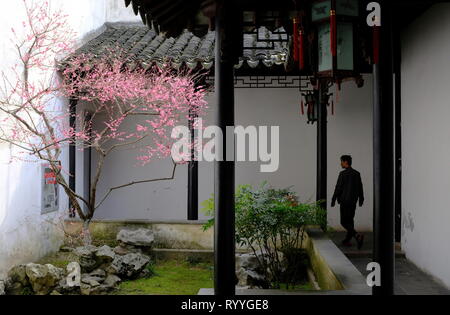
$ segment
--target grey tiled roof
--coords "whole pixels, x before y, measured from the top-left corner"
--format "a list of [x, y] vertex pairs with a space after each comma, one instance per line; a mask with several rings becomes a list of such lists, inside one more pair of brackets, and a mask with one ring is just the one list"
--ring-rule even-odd
[[[192, 69], [211, 69], [214, 63], [215, 53], [215, 32], [210, 32], [201, 38], [195, 36], [187, 30], [177, 38], [167, 37], [147, 27], [134, 24], [107, 24], [106, 30], [101, 34], [76, 51], [76, 55], [87, 53], [99, 56], [109, 47], [119, 46], [127, 53], [127, 65], [132, 68], [139, 67], [146, 69], [156, 63], [157, 65], [168, 64], [177, 69], [184, 65]], [[285, 42], [277, 42], [273, 43], [257, 41], [257, 39], [279, 39], [281, 35], [286, 39], [287, 35], [274, 34], [262, 26], [257, 33], [244, 35], [244, 52], [240, 62], [235, 68], [241, 68], [246, 62], [250, 67], [255, 68], [261, 63], [268, 67], [275, 65], [286, 64], [289, 53], [289, 44]], [[248, 49], [252, 47], [256, 49]]]

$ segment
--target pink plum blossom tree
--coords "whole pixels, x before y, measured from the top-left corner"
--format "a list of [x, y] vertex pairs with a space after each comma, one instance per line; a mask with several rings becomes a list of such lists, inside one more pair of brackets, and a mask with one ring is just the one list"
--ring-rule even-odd
[[[68, 196], [72, 209], [84, 223], [82, 232], [86, 244], [90, 243], [89, 225], [96, 211], [114, 191], [135, 185], [174, 179], [178, 163], [173, 160], [173, 169], [167, 177], [130, 182], [111, 188], [101, 197], [98, 193], [98, 187], [107, 157], [119, 149], [128, 148], [139, 149], [136, 158], [136, 164], [144, 165], [159, 159], [171, 158], [172, 139], [171, 134], [173, 128], [191, 118], [193, 114], [200, 117], [206, 107], [205, 95], [207, 91], [197, 83], [201, 77], [186, 71], [174, 71], [168, 68], [162, 69], [155, 66], [146, 70], [138, 68], [132, 69], [126, 66], [127, 57], [117, 46], [92, 54], [72, 54], [74, 33], [68, 26], [68, 16], [59, 10], [52, 10], [46, 1], [33, 2], [23, 0], [27, 18], [23, 21], [21, 30], [12, 29], [13, 39], [19, 62], [7, 72], [2, 72], [3, 84], [0, 102], [0, 141], [6, 142], [15, 148], [12, 158], [30, 162], [46, 162], [55, 175], [56, 181]], [[74, 176], [67, 171], [62, 160], [64, 149], [75, 143], [80, 151], [90, 148], [97, 153], [98, 161], [94, 168], [88, 197], [79, 195], [68, 183], [67, 177]], [[71, 112], [67, 105], [61, 105], [64, 98], [74, 98], [88, 105], [81, 111]], [[76, 120], [76, 129], [70, 123], [71, 118]], [[64, 63], [55, 62], [64, 58]]]

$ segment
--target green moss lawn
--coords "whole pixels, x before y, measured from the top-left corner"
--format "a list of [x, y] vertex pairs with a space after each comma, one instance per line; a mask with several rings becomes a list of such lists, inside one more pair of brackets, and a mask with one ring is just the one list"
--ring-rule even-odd
[[124, 295], [196, 295], [201, 288], [213, 288], [213, 268], [211, 265], [202, 263], [193, 265], [185, 261], [158, 261], [153, 268], [155, 275], [147, 279], [143, 279], [132, 281], [123, 282], [120, 286], [119, 291], [115, 294]]

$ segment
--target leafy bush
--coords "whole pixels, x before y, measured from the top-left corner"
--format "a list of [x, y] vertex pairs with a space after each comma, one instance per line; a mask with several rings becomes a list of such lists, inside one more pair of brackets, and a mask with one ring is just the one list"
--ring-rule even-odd
[[[302, 266], [305, 267], [305, 254], [302, 249], [305, 236], [305, 227], [315, 225], [326, 226], [326, 212], [316, 203], [300, 203], [295, 193], [290, 189], [273, 189], [264, 182], [259, 188], [255, 189], [247, 184], [239, 187], [236, 194], [236, 240], [239, 245], [250, 248], [258, 259], [258, 262], [266, 277], [272, 284], [274, 288], [279, 288], [281, 283], [292, 284], [296, 283], [304, 272], [301, 271]], [[202, 203], [204, 214], [214, 216], [214, 197]], [[206, 231], [214, 225], [213, 218], [204, 227]]]

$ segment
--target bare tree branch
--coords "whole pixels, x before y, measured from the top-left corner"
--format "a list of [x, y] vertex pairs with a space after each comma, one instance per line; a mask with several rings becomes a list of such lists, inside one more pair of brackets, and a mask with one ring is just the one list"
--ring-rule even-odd
[[175, 177], [176, 170], [178, 165], [172, 160], [173, 164], [173, 168], [171, 176], [166, 178], [153, 179], [138, 181], [134, 181], [127, 184], [122, 185], [114, 187], [109, 189], [108, 193], [104, 196], [100, 202], [94, 209], [98, 209], [104, 202], [109, 196], [110, 194], [116, 190], [122, 189], [128, 187], [135, 185], [149, 183], [163, 181], [169, 181], [174, 179]]

